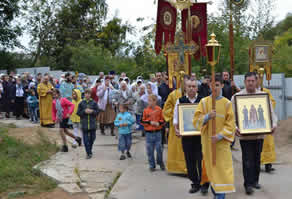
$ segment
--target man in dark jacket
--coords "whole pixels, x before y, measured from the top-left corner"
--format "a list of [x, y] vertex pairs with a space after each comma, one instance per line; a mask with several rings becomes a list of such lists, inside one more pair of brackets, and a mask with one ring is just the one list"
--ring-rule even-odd
[[[167, 98], [171, 91], [168, 85], [168, 76], [165, 74], [164, 74], [161, 82], [160, 80], [160, 85], [158, 87], [158, 93], [161, 98], [161, 107], [162, 109], [164, 105], [167, 99]], [[166, 135], [168, 132], [168, 128], [165, 128], [169, 125], [167, 123], [167, 125], [163, 127], [162, 132], [162, 145], [166, 143], [167, 143]], [[161, 79], [161, 76], [160, 78], [159, 74], [161, 75], [160, 71], [159, 73], [156, 73], [156, 75], [157, 79]]]
[[2, 84], [3, 86], [2, 102], [3, 104], [3, 112], [7, 113], [5, 114], [6, 118], [9, 118], [10, 116], [10, 114], [8, 113], [12, 112], [12, 103], [14, 103], [13, 90], [14, 86], [13, 82], [9, 80], [9, 76], [5, 74], [4, 79]]
[[204, 78], [200, 86], [197, 87], [199, 87], [198, 91], [198, 95], [202, 98], [209, 96], [211, 93], [211, 89], [209, 85], [210, 85], [210, 78], [207, 74], [205, 77], [204, 75]]
[[222, 77], [224, 85], [223, 89], [222, 90], [222, 96], [230, 100], [231, 100], [232, 96], [236, 93], [240, 91], [240, 89], [235, 85], [233, 80], [230, 79], [230, 75], [228, 71], [226, 70], [225, 69], [222, 73]]
[[85, 99], [81, 101], [78, 107], [77, 114], [80, 118], [81, 126], [83, 134], [83, 140], [87, 156], [86, 158], [89, 159], [92, 157], [92, 147], [94, 142], [96, 138], [96, 133], [97, 123], [96, 118], [99, 112], [98, 107], [95, 101], [90, 98], [91, 96], [91, 91], [90, 89], [86, 89], [84, 93], [85, 97]]

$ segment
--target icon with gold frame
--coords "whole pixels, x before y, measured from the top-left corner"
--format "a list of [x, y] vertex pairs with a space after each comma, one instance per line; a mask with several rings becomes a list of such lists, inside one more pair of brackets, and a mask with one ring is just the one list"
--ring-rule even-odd
[[196, 109], [198, 105], [199, 104], [184, 104], [184, 103], [178, 105], [178, 111], [179, 127], [180, 135], [183, 136], [200, 136], [201, 134], [200, 130], [195, 128], [193, 124], [193, 120]]
[[244, 135], [249, 135], [270, 134], [272, 131], [272, 123], [271, 106], [269, 97], [267, 93], [259, 93], [261, 94], [256, 94], [236, 95], [234, 96], [235, 104], [235, 113], [236, 123], [241, 135], [246, 136]]

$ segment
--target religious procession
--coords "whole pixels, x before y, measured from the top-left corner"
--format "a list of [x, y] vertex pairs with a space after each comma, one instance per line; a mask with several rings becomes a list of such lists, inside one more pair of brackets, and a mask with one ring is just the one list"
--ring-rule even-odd
[[[285, 88], [280, 96], [274, 91], [286, 85], [274, 86], [277, 75], [274, 71], [274, 60], [277, 42], [265, 39], [264, 30], [250, 37], [248, 45], [239, 49], [238, 38], [238, 14], [241, 9], [248, 9], [249, 0], [234, 0], [224, 1], [227, 11], [225, 21], [228, 25], [224, 36], [219, 27], [210, 27], [212, 19], [208, 15], [212, 2], [199, 2], [195, 0], [159, 0], [154, 3], [157, 10], [153, 42], [153, 56], [159, 57], [162, 67], [149, 71], [147, 67], [129, 70], [125, 64], [120, 68], [110, 67], [103, 71], [85, 66], [72, 73], [72, 68], [62, 71], [60, 77], [51, 72], [20, 72], [16, 69], [4, 68], [0, 75], [0, 150], [9, 156], [3, 159], [4, 165], [0, 170], [8, 169], [8, 160], [19, 157], [11, 155], [12, 124], [21, 129], [27, 126], [37, 132], [44, 131], [49, 132], [49, 140], [55, 138], [55, 152], [41, 161], [32, 163], [34, 169], [37, 164], [40, 172], [57, 181], [62, 189], [74, 195], [63, 195], [53, 196], [49, 192], [45, 198], [81, 199], [86, 198], [176, 198], [180, 197], [225, 199], [234, 198], [289, 198], [287, 187], [292, 181], [279, 172], [292, 171], [289, 156], [278, 157], [278, 151], [291, 150], [289, 129], [284, 130], [284, 121], [288, 126], [289, 103], [280, 100], [289, 100]], [[107, 162], [102, 168], [104, 173], [113, 173], [118, 166], [118, 176], [101, 191], [88, 191], [102, 180], [101, 174], [91, 173], [85, 178], [85, 172], [91, 172], [103, 161]], [[18, 190], [20, 185], [8, 185], [3, 183], [4, 188], [0, 190], [0, 198], [16, 193], [7, 190]], [[247, 58], [244, 63], [239, 63], [238, 50]], [[78, 182], [66, 182], [70, 175], [74, 175]], [[282, 78], [285, 83], [290, 81], [283, 72]], [[68, 184], [74, 186], [75, 191], [69, 191]], [[20, 196], [26, 199], [26, 190]], [[280, 141], [287, 144], [278, 147]], [[275, 192], [277, 186], [285, 186]], [[3, 174], [3, 180], [10, 175]], [[40, 149], [40, 153], [49, 149]], [[34, 198], [43, 198], [39, 194]], [[292, 34], [286, 33], [290, 39]], [[74, 56], [70, 61], [78, 59]], [[89, 77], [95, 73], [94, 79]], [[69, 172], [61, 172], [69, 168]], [[19, 140], [26, 140], [25, 136]], [[40, 56], [37, 61], [41, 63]], [[105, 170], [113, 167], [111, 171]], [[60, 176], [64, 181], [59, 181]], [[246, 66], [238, 68], [242, 64]]]

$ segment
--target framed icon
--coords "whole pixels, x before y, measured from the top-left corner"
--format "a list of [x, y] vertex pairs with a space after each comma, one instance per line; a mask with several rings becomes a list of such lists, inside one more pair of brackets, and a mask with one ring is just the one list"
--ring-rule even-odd
[[269, 95], [266, 93], [259, 93], [261, 94], [234, 95], [235, 105], [235, 115], [237, 127], [239, 128], [241, 135], [245, 135], [266, 134], [270, 134], [272, 131], [272, 119], [270, 103]]
[[257, 46], [255, 46], [255, 62], [269, 62], [269, 46], [259, 45]]
[[199, 104], [179, 104], [178, 106], [178, 110], [179, 126], [180, 134], [183, 136], [200, 136], [201, 134], [200, 130], [195, 128], [193, 124], [193, 120], [196, 109], [198, 105]]

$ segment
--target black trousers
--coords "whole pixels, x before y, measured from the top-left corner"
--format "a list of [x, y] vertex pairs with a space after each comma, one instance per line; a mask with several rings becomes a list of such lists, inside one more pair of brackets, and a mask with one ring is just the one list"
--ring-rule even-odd
[[256, 140], [240, 140], [240, 142], [242, 153], [243, 177], [244, 175], [244, 185], [245, 187], [254, 185], [255, 184], [259, 183], [260, 167], [261, 161], [260, 163], [261, 158], [261, 154], [263, 145], [263, 139], [260, 139]]
[[15, 104], [14, 109], [15, 115], [17, 118], [23, 115], [24, 113], [24, 97], [16, 97], [15, 100]]
[[184, 153], [186, 164], [188, 176], [190, 180], [191, 180], [193, 185], [198, 186], [200, 186], [202, 171], [202, 154], [201, 137], [199, 136], [188, 136], [190, 137], [185, 136], [187, 137], [182, 137], [182, 145]]

